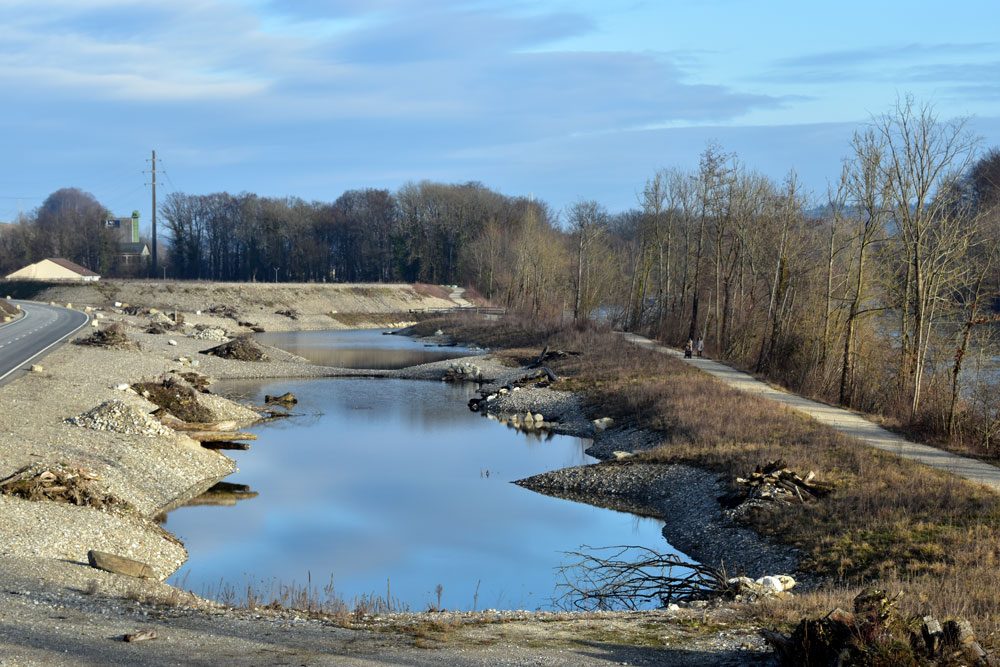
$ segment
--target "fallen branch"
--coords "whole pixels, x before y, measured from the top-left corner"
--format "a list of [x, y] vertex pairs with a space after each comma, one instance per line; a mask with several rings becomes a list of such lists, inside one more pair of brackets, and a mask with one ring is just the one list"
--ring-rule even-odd
[[712, 597], [725, 594], [727, 587], [727, 577], [722, 569], [682, 561], [676, 554], [661, 554], [647, 547], [618, 545], [598, 548], [585, 547], [585, 552], [567, 552], [575, 561], [558, 568], [563, 582], [557, 585], [558, 596], [555, 604], [584, 610], [641, 609], [653, 603], [663, 607], [671, 602]]

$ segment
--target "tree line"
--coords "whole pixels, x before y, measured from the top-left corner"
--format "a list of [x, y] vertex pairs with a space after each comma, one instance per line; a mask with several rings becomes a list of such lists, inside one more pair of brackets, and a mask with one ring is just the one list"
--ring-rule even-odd
[[[762, 175], [717, 144], [708, 144], [694, 170], [661, 169], [642, 184], [634, 208], [613, 214], [595, 200], [581, 199], [557, 214], [544, 201], [503, 195], [481, 184], [408, 183], [397, 190], [365, 189], [347, 191], [331, 202], [262, 197], [251, 193], [169, 194], [159, 210], [166, 236], [163, 256], [169, 278], [240, 281], [420, 282], [471, 286], [491, 302], [535, 318], [602, 320], [623, 328], [648, 331], [675, 344], [702, 337], [710, 353], [767, 376], [795, 390], [858, 409], [891, 414], [903, 423], [988, 446], [1000, 430], [999, 380], [990, 366], [1000, 283], [1000, 151], [982, 152], [961, 121], [941, 122], [930, 107], [902, 98], [893, 108], [856, 131], [838, 177], [821, 199], [805, 194], [793, 171], [780, 181]], [[136, 270], [115, 263], [112, 239], [100, 224], [106, 212], [93, 197], [72, 188], [52, 194], [40, 208], [0, 236], [0, 266], [9, 270], [46, 256], [63, 256], [111, 277]]]

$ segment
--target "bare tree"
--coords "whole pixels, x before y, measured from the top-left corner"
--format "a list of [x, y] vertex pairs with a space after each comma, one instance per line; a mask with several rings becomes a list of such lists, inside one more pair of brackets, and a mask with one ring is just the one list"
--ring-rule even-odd
[[918, 105], [910, 97], [897, 101], [894, 111], [874, 121], [874, 130], [881, 138], [886, 153], [882, 168], [886, 195], [893, 207], [893, 217], [907, 264], [903, 279], [901, 319], [903, 376], [908, 378], [911, 397], [910, 416], [915, 418], [919, 409], [926, 357], [939, 295], [943, 284], [961, 270], [960, 261], [968, 245], [971, 229], [954, 213], [950, 198], [934, 196], [952, 190], [961, 175], [971, 163], [977, 142], [967, 131], [963, 120], [940, 123], [929, 105]]
[[568, 222], [576, 253], [576, 277], [574, 285], [574, 319], [578, 320], [589, 315], [588, 307], [594, 304], [584, 304], [583, 297], [586, 289], [585, 282], [588, 266], [594, 245], [606, 231], [609, 219], [606, 209], [594, 200], [581, 200], [571, 206], [568, 217]]

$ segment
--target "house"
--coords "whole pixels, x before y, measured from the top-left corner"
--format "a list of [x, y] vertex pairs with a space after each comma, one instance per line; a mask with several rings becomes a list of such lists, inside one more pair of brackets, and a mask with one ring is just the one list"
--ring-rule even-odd
[[100, 279], [100, 275], [66, 259], [60, 258], [49, 258], [27, 266], [6, 276], [8, 280], [64, 281], [96, 281]]
[[117, 243], [117, 255], [123, 259], [126, 267], [134, 262], [140, 263], [150, 256], [148, 245], [140, 241], [139, 234], [139, 212], [134, 210], [130, 218], [119, 218], [108, 216], [105, 220], [105, 227], [114, 232], [114, 236]]

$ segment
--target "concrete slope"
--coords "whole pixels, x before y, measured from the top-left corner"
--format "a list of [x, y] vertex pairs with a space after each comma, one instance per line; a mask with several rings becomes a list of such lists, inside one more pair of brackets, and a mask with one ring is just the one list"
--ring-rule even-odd
[[629, 342], [682, 360], [718, 378], [731, 387], [747, 393], [755, 394], [791, 407], [844, 434], [866, 443], [878, 449], [946, 471], [1000, 492], [1000, 468], [979, 461], [954, 454], [926, 445], [910, 441], [867, 420], [860, 415], [845, 409], [824, 404], [774, 388], [748, 374], [718, 362], [703, 358], [686, 359], [679, 350], [666, 347], [636, 334], [624, 333], [623, 337]]

